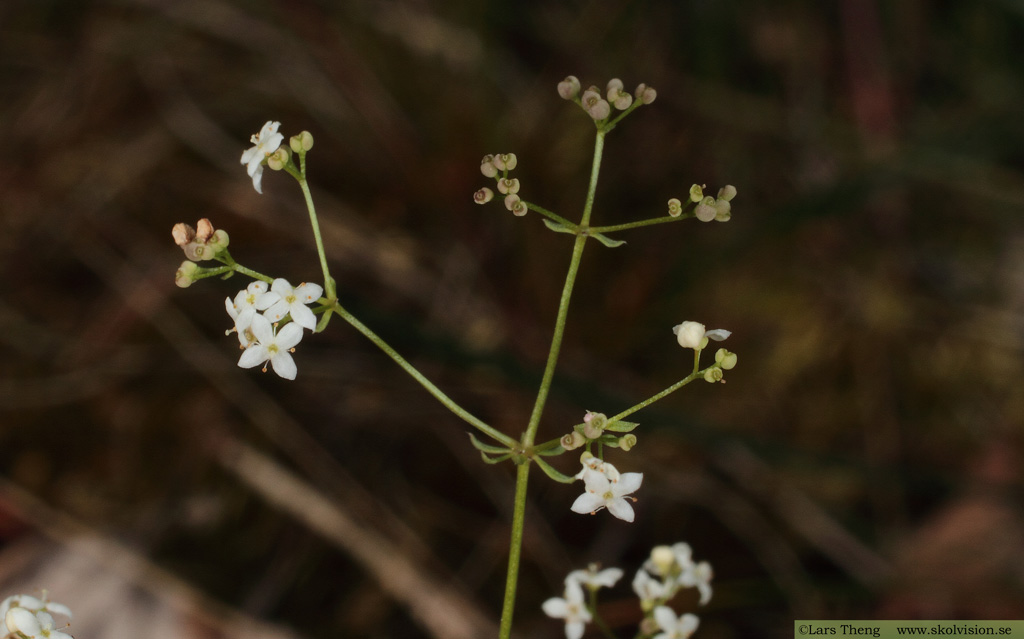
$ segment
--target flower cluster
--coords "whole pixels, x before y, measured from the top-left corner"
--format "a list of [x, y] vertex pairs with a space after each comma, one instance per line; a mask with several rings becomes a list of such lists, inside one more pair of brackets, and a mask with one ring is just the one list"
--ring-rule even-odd
[[631, 523], [634, 519], [634, 511], [629, 502], [637, 499], [627, 496], [638, 490], [643, 480], [643, 474], [634, 472], [620, 473], [613, 465], [586, 452], [581, 455], [582, 469], [574, 478], [584, 480], [585, 492], [577, 498], [571, 507], [571, 511], [582, 514], [593, 514], [605, 507], [613, 516]]
[[[704, 325], [694, 321], [686, 321], [672, 328], [680, 346], [693, 349], [699, 353], [708, 345], [709, 340], [722, 341], [731, 335], [730, 331], [723, 329], [706, 330]], [[704, 378], [707, 382], [712, 383], [723, 381], [724, 371], [734, 368], [738, 360], [737, 355], [721, 347], [715, 354], [715, 363], [705, 371]]]
[[656, 98], [657, 94], [654, 89], [643, 84], [638, 85], [633, 95], [626, 92], [622, 81], [616, 77], [609, 81], [603, 94], [597, 86], [590, 86], [580, 95], [581, 85], [579, 79], [571, 75], [558, 84], [558, 93], [564, 99], [576, 102], [595, 122], [601, 122], [608, 119], [612, 113], [612, 107], [620, 111], [625, 111], [641, 104], [651, 104]]
[[179, 287], [186, 288], [202, 276], [197, 262], [216, 259], [222, 261], [229, 244], [229, 235], [223, 230], [219, 229], [215, 230], [209, 219], [205, 218], [199, 220], [195, 228], [185, 223], [178, 223], [172, 229], [172, 237], [175, 242], [183, 251], [187, 259], [180, 265], [175, 277], [175, 282]]
[[70, 634], [54, 629], [55, 621], [51, 613], [61, 615], [70, 619], [73, 615], [67, 606], [54, 602], [48, 601], [45, 590], [41, 599], [30, 595], [16, 595], [6, 598], [0, 605], [0, 621], [10, 635], [30, 639], [74, 639]]
[[[693, 184], [690, 189], [687, 206], [694, 204], [693, 216], [704, 222], [716, 221], [725, 222], [731, 220], [731, 201], [737, 194], [736, 188], [729, 184], [720, 189], [717, 198], [703, 195], [703, 185]], [[672, 217], [680, 217], [684, 210], [684, 204], [677, 198], [671, 198], [668, 202], [668, 214]]]
[[[499, 193], [504, 196], [504, 203], [507, 209], [517, 216], [523, 216], [529, 210], [518, 194], [520, 189], [520, 183], [518, 179], [509, 177], [509, 172], [517, 167], [517, 157], [513, 152], [504, 154], [488, 154], [481, 159], [481, 172], [484, 176], [496, 179], [496, 187]], [[492, 189], [485, 187], [474, 193], [474, 201], [479, 204], [485, 204], [493, 199], [495, 195]]]
[[[644, 617], [637, 636], [652, 639], [688, 639], [699, 626], [699, 617], [689, 612], [679, 616], [666, 604], [682, 589], [693, 587], [700, 593], [700, 605], [705, 605], [711, 598], [712, 569], [707, 562], [693, 563], [690, 545], [680, 542], [670, 546], [658, 546], [653, 549], [649, 558], [637, 572], [632, 584], [634, 592], [639, 598]], [[603, 587], [613, 587], [623, 574], [622, 569], [614, 568], [599, 570], [597, 565], [592, 564], [585, 570], [574, 570], [566, 577], [563, 597], [552, 597], [542, 604], [543, 611], [550, 617], [564, 620], [566, 639], [581, 639], [587, 624], [599, 617], [595, 605], [597, 591]], [[591, 596], [589, 602], [584, 599], [584, 588], [589, 589]]]
[[[297, 370], [291, 354], [302, 337], [302, 329], [316, 330], [316, 316], [307, 305], [317, 301], [323, 293], [322, 287], [314, 283], [304, 283], [294, 288], [286, 279], [279, 278], [274, 280], [269, 287], [263, 281], [254, 281], [232, 298], [225, 298], [225, 308], [235, 324], [228, 332], [237, 332], [241, 346], [244, 350], [238, 362], [239, 367], [250, 368], [263, 364], [264, 373], [268, 362], [276, 373], [284, 379], [295, 379]], [[292, 320], [278, 330], [279, 324], [288, 316]]]

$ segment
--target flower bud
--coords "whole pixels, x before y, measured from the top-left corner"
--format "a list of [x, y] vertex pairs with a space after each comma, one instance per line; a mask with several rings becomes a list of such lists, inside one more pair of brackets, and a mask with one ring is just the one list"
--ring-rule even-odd
[[172, 229], [172, 236], [175, 242], [179, 247], [183, 247], [190, 243], [196, 237], [196, 231], [190, 225], [183, 223], [176, 223]]
[[500, 171], [511, 170], [515, 169], [517, 165], [517, 156], [513, 153], [509, 153], [507, 154], [501, 154], [495, 155], [492, 161], [493, 165]]
[[283, 169], [288, 164], [290, 153], [288, 149], [282, 146], [281, 146], [272, 154], [267, 157], [267, 166], [273, 170], [278, 171]]
[[668, 201], [668, 214], [672, 217], [679, 217], [682, 212], [682, 203], [677, 198], [673, 198]]
[[690, 189], [690, 200], [693, 202], [700, 202], [703, 198], [703, 189], [702, 185], [693, 184]]
[[637, 441], [637, 437], [631, 433], [623, 436], [619, 438], [618, 443], [620, 449], [627, 452], [636, 445]]
[[603, 431], [607, 424], [607, 418], [605, 414], [601, 413], [588, 411], [584, 418], [585, 423], [601, 431]]
[[579, 94], [580, 88], [580, 82], [575, 76], [569, 75], [563, 81], [559, 83], [557, 89], [560, 96], [566, 100], [571, 100]]
[[676, 557], [671, 547], [664, 545], [660, 545], [653, 548], [650, 555], [650, 561], [654, 568], [654, 571], [660, 576], [666, 576], [670, 574], [673, 569], [676, 562]]
[[484, 187], [474, 193], [473, 198], [476, 203], [481, 204], [485, 204], [491, 201], [494, 196], [494, 192], [490, 188]]
[[707, 222], [713, 221], [717, 215], [717, 209], [715, 205], [715, 199], [710, 196], [705, 196], [697, 205], [694, 210], [696, 216], [700, 221]]
[[483, 157], [481, 161], [481, 173], [486, 177], [495, 178], [498, 172], [497, 168], [493, 165], [494, 155], [488, 154]]
[[178, 287], [185, 288], [189, 287], [195, 280], [194, 276], [199, 267], [195, 262], [186, 260], [181, 263], [175, 275], [175, 283]]
[[672, 331], [676, 334], [679, 345], [683, 347], [698, 350], [702, 348], [704, 342], [706, 329], [704, 325], [693, 321], [686, 321], [681, 324], [674, 327]]
[[611, 110], [609, 103], [602, 99], [598, 98], [590, 102], [585, 105], [588, 114], [596, 121], [604, 120], [609, 117]]
[[518, 179], [512, 178], [505, 178], [498, 180], [497, 185], [498, 191], [503, 194], [514, 194], [519, 192], [520, 188], [520, 183]]
[[525, 203], [518, 199], [510, 209], [513, 214], [517, 216], [524, 216], [528, 213], [528, 208]]
[[587, 441], [585, 436], [578, 432], [574, 431], [568, 434], [567, 434], [561, 438], [560, 443], [564, 450], [568, 451], [576, 449], [584, 445]]
[[727, 201], [731, 201], [735, 197], [737, 193], [737, 189], [732, 185], [726, 185], [720, 189], [718, 195], [718, 199]]
[[722, 380], [724, 374], [722, 369], [716, 366], [710, 368], [706, 371], [704, 376], [704, 380], [710, 383], [714, 383]]
[[290, 148], [296, 153], [302, 153], [311, 149], [315, 140], [310, 132], [304, 130], [299, 134], [290, 138], [289, 143]]
[[717, 364], [724, 370], [730, 370], [734, 368], [737, 362], [738, 358], [736, 354], [732, 353], [722, 347], [716, 352], [715, 359]]
[[513, 211], [515, 206], [520, 202], [521, 198], [516, 194], [508, 194], [504, 199], [504, 205], [509, 211]]
[[214, 232], [214, 228], [211, 222], [207, 218], [203, 218], [198, 221], [195, 234], [195, 240], [201, 243], [208, 243]]
[[227, 232], [222, 229], [219, 229], [214, 232], [212, 239], [207, 243], [217, 254], [228, 247], [230, 241]]
[[215, 248], [208, 245], [193, 241], [183, 247], [184, 254], [189, 260], [196, 261], [212, 260], [216, 252]]
[[647, 105], [652, 103], [657, 98], [657, 92], [653, 87], [649, 87], [644, 84], [639, 84], [635, 91], [636, 98], [643, 104]]
[[731, 205], [729, 201], [720, 198], [715, 201], [715, 221], [726, 222], [731, 219]]

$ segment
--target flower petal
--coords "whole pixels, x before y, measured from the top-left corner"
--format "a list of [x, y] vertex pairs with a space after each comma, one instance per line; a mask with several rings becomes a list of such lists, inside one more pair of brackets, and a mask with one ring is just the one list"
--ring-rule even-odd
[[274, 372], [284, 379], [295, 380], [297, 373], [297, 368], [291, 355], [285, 350], [279, 350], [270, 360]]
[[276, 343], [279, 349], [286, 351], [294, 347], [301, 341], [303, 334], [302, 327], [293, 322], [286, 325], [279, 330], [276, 337]]
[[311, 309], [301, 303], [296, 303], [289, 306], [289, 312], [295, 324], [310, 330], [314, 330], [316, 326], [316, 315]]
[[629, 502], [622, 498], [609, 500], [606, 505], [609, 512], [614, 516], [622, 520], [629, 522], [633, 522], [635, 518], [635, 514], [633, 509]]
[[731, 331], [723, 329], [714, 329], [706, 332], [704, 336], [716, 341], [723, 341], [731, 335]]
[[617, 483], [615, 489], [615, 493], [619, 495], [624, 495], [632, 493], [639, 489], [643, 480], [643, 473], [632, 472], [628, 472], [620, 475], [619, 481]]
[[244, 368], [252, 368], [261, 365], [271, 358], [266, 347], [258, 344], [248, 347], [241, 355], [238, 362], [238, 366]]
[[605, 506], [605, 500], [600, 496], [596, 494], [587, 492], [579, 496], [574, 502], [571, 507], [571, 511], [581, 514], [590, 514]]

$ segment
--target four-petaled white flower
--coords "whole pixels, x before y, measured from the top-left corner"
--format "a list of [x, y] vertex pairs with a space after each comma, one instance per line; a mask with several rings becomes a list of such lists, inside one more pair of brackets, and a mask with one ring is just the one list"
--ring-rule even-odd
[[634, 492], [640, 487], [643, 477], [642, 473], [629, 472], [620, 474], [610, 463], [604, 462], [602, 466], [603, 473], [584, 468], [585, 492], [577, 498], [571, 507], [572, 511], [582, 514], [592, 514], [603, 508], [607, 508], [612, 515], [627, 522], [632, 522], [635, 516], [632, 508], [626, 496]]
[[42, 599], [29, 595], [24, 594], [9, 596], [0, 603], [0, 620], [4, 619], [8, 611], [14, 607], [24, 608], [33, 612], [46, 611], [66, 616], [69, 618], [73, 617], [71, 611], [66, 605], [47, 600], [47, 591], [43, 589], [43, 595]]
[[653, 611], [654, 618], [662, 632], [656, 635], [652, 639], [688, 639], [698, 627], [699, 623], [698, 617], [690, 613], [677, 617], [674, 611], [666, 606], [658, 606]]
[[710, 600], [712, 593], [710, 582], [713, 576], [712, 568], [708, 562], [704, 561], [696, 564], [691, 563], [684, 568], [678, 579], [679, 584], [684, 587], [696, 587], [701, 594], [700, 604], [704, 605]]
[[234, 322], [234, 329], [238, 334], [240, 344], [244, 347], [248, 347], [255, 340], [249, 328], [253, 317], [257, 312], [256, 301], [269, 290], [266, 283], [261, 281], [252, 281], [246, 289], [238, 292], [233, 300], [229, 298], [225, 298], [225, 306], [228, 313]]
[[597, 564], [590, 564], [586, 570], [575, 570], [570, 573], [566, 579], [574, 581], [588, 587], [590, 590], [596, 590], [601, 587], [613, 587], [618, 580], [623, 576], [623, 571], [618, 568], [609, 568], [602, 570], [598, 570]]
[[591, 621], [592, 617], [584, 602], [584, 592], [579, 582], [566, 578], [564, 598], [551, 598], [542, 603], [542, 610], [551, 618], [565, 619], [565, 631], [567, 639], [580, 639], [583, 635], [586, 623]]
[[714, 329], [707, 331], [704, 325], [693, 321], [686, 321], [673, 327], [673, 332], [677, 337], [678, 342], [682, 347], [700, 350], [704, 348], [707, 343], [707, 339], [718, 341], [724, 340], [731, 335], [730, 331], [723, 329]]
[[260, 132], [250, 138], [254, 146], [244, 151], [241, 157], [241, 163], [247, 166], [248, 175], [252, 178], [254, 189], [262, 195], [261, 185], [263, 166], [263, 162], [281, 146], [285, 136], [277, 132], [281, 122], [268, 121], [262, 128]]
[[301, 326], [294, 322], [290, 322], [276, 332], [268, 319], [261, 315], [253, 315], [250, 328], [256, 341], [243, 352], [238, 362], [239, 366], [243, 368], [251, 368], [264, 363], [263, 371], [266, 371], [266, 362], [270, 363], [275, 373], [284, 379], [294, 380], [298, 371], [290, 353], [295, 345], [301, 340], [303, 332]]
[[29, 639], [74, 639], [71, 635], [54, 629], [54, 617], [44, 610], [35, 613], [26, 608], [18, 607], [12, 607], [6, 613], [4, 622], [9, 632], [18, 634]]
[[641, 601], [641, 605], [645, 610], [649, 610], [653, 602], [666, 599], [672, 593], [671, 588], [672, 584], [655, 579], [643, 569], [637, 571], [632, 583], [632, 587], [635, 593]]
[[272, 322], [278, 322], [289, 314], [294, 323], [313, 331], [316, 326], [316, 315], [306, 305], [315, 302], [323, 294], [323, 288], [315, 283], [303, 283], [296, 287], [292, 287], [288, 281], [282, 278], [277, 278], [271, 284], [270, 291], [262, 294], [256, 301], [256, 307], [264, 312], [264, 316]]

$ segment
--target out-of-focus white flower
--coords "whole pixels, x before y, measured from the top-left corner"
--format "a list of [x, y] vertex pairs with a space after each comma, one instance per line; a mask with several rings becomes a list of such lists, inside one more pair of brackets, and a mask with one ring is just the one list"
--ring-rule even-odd
[[641, 606], [644, 610], [649, 610], [654, 602], [665, 599], [669, 596], [670, 592], [671, 584], [660, 581], [653, 578], [644, 570], [640, 569], [636, 574], [632, 583], [632, 588], [640, 600]]
[[585, 624], [591, 621], [592, 617], [590, 612], [584, 604], [584, 595], [580, 582], [566, 579], [565, 586], [564, 598], [550, 598], [542, 604], [543, 611], [551, 618], [565, 619], [565, 631], [567, 639], [580, 639], [584, 632]]
[[574, 570], [568, 575], [567, 580], [575, 581], [593, 590], [603, 587], [613, 587], [618, 580], [622, 577], [623, 571], [618, 568], [609, 568], [602, 570], [598, 570], [597, 564], [590, 564], [586, 570]]
[[682, 571], [678, 578], [678, 583], [684, 587], [696, 587], [701, 595], [700, 604], [704, 605], [710, 600], [712, 593], [710, 582], [713, 576], [713, 570], [708, 562], [701, 562], [694, 565], [691, 561], [688, 566], [684, 566]]
[[673, 327], [673, 332], [677, 337], [678, 343], [685, 348], [691, 348], [697, 350], [703, 349], [707, 343], [706, 339], [711, 339], [717, 341], [723, 341], [731, 335], [730, 331], [723, 329], [715, 329], [707, 331], [704, 325], [697, 322], [690, 321], [686, 321]]
[[246, 165], [248, 175], [252, 178], [254, 189], [262, 195], [261, 185], [263, 166], [263, 162], [280, 147], [284, 139], [282, 134], [277, 132], [281, 122], [267, 121], [260, 132], [250, 137], [254, 146], [244, 151], [241, 157], [241, 163]]
[[276, 278], [271, 285], [270, 291], [262, 294], [256, 301], [256, 307], [264, 312], [264, 316], [272, 322], [281, 321], [286, 315], [290, 315], [294, 323], [313, 331], [316, 326], [316, 315], [306, 305], [313, 303], [323, 294], [323, 288], [315, 283], [303, 283], [296, 287], [292, 287], [288, 281], [282, 278]]
[[44, 610], [36, 612], [20, 607], [12, 607], [5, 613], [4, 622], [9, 633], [17, 633], [29, 639], [74, 639], [71, 635], [54, 629], [54, 617]]
[[698, 617], [688, 612], [677, 618], [673, 609], [666, 606], [659, 606], [654, 609], [653, 617], [662, 631], [652, 639], [688, 639], [698, 627], [699, 623]]
[[[584, 470], [585, 492], [577, 498], [571, 507], [572, 511], [582, 514], [592, 514], [603, 508], [607, 508], [612, 515], [627, 522], [633, 522], [635, 515], [628, 496], [640, 487], [643, 477], [642, 473], [631, 472], [619, 474], [615, 468], [607, 463], [603, 463], [601, 472]], [[610, 479], [610, 475], [617, 476], [614, 480]]]
[[42, 598], [22, 594], [10, 596], [0, 602], [0, 619], [4, 619], [7, 613], [11, 608], [16, 607], [24, 608], [33, 612], [46, 611], [62, 615], [71, 618], [72, 616], [71, 610], [66, 605], [47, 600], [48, 594], [46, 590], [42, 590]]
[[263, 371], [266, 372], [266, 362], [270, 363], [275, 373], [284, 379], [295, 380], [297, 369], [291, 354], [293, 348], [302, 338], [302, 328], [294, 322], [289, 323], [276, 332], [269, 320], [261, 315], [253, 315], [250, 327], [256, 342], [243, 352], [238, 362], [239, 366], [243, 368], [251, 368], [264, 363]]

